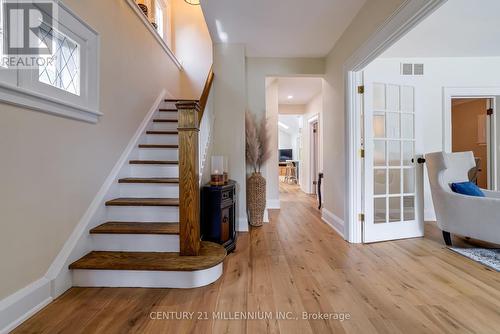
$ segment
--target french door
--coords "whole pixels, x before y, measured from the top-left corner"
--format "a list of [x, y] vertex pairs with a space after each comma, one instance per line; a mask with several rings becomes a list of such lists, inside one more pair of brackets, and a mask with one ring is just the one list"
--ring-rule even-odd
[[374, 242], [424, 236], [423, 213], [423, 158], [417, 154], [416, 149], [417, 135], [415, 117], [415, 89], [411, 86], [379, 82], [365, 82], [364, 107], [364, 144], [365, 148], [364, 169], [364, 196], [365, 216], [363, 232], [363, 242]]

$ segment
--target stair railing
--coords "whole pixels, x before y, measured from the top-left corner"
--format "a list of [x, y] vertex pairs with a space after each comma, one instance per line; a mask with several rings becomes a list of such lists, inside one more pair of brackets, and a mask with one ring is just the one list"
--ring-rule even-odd
[[179, 229], [180, 251], [180, 256], [197, 256], [199, 253], [201, 243], [200, 238], [200, 152], [199, 139], [200, 123], [203, 117], [211, 89], [214, 77], [212, 69], [211, 68], [201, 96], [200, 101], [188, 101], [178, 102], [176, 106], [178, 110], [179, 154]]

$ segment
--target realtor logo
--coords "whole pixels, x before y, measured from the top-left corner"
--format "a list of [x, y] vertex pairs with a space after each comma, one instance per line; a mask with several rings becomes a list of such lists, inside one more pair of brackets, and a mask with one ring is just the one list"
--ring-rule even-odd
[[4, 36], [4, 54], [8, 56], [26, 56], [30, 55], [34, 56], [51, 55], [53, 48], [52, 40], [49, 35], [54, 27], [54, 21], [56, 6], [51, 0], [2, 0], [2, 17]]

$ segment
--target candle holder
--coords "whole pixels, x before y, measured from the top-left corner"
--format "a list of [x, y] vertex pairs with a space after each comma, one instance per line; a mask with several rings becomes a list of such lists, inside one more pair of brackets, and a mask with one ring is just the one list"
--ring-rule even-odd
[[213, 186], [221, 186], [225, 184], [224, 171], [224, 157], [222, 156], [212, 156], [211, 161], [211, 180], [210, 184]]
[[224, 167], [223, 172], [224, 180], [225, 184], [228, 184], [229, 180], [228, 171], [228, 158], [226, 157], [223, 158], [224, 163]]

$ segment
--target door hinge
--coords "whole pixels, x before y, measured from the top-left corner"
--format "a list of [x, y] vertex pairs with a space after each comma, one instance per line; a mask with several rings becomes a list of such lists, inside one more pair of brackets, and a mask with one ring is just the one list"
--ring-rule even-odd
[[365, 214], [364, 213], [360, 213], [359, 216], [359, 221], [364, 222], [365, 220]]
[[487, 109], [487, 115], [489, 116], [493, 115], [494, 110], [492, 108], [488, 108], [490, 109]]
[[360, 94], [364, 94], [365, 90], [365, 86], [363, 85], [361, 85], [357, 87], [359, 95]]
[[360, 156], [361, 158], [365, 158], [365, 150], [364, 149], [360, 149]]

